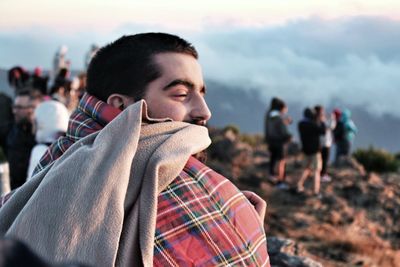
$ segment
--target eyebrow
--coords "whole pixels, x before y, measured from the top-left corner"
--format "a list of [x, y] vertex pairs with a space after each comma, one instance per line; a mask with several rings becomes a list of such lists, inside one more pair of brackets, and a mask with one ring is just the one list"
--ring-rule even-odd
[[[192, 90], [196, 87], [195, 86], [192, 82], [185, 80], [179, 79], [175, 79], [177, 80], [174, 80], [164, 87], [163, 90], [167, 90], [177, 85], [182, 85]], [[206, 88], [204, 85], [201, 89], [201, 91], [205, 93], [206, 92]]]

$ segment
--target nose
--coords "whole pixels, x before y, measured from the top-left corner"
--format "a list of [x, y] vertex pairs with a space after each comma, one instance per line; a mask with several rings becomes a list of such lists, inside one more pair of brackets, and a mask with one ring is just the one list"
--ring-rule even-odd
[[209, 109], [204, 97], [201, 95], [200, 94], [197, 98], [197, 99], [194, 104], [190, 114], [192, 120], [203, 122], [204, 122], [204, 124], [210, 119], [212, 115], [210, 110]]

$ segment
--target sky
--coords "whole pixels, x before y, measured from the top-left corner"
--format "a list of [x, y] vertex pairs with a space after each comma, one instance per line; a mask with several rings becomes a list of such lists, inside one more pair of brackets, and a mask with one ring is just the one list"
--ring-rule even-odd
[[38, 65], [50, 69], [53, 55], [60, 45], [65, 44], [69, 47], [68, 56], [74, 69], [82, 69], [85, 54], [92, 43], [103, 45], [123, 35], [147, 31], [164, 31], [177, 34], [192, 42], [198, 50], [205, 77], [237, 88], [256, 89], [265, 94], [280, 96], [288, 101], [300, 102], [307, 105], [336, 103], [364, 107], [377, 116], [391, 114], [400, 117], [400, 109], [397, 101], [400, 97], [400, 0], [364, 0], [360, 1], [342, 0], [329, 1], [321, 0], [276, 0], [184, 1], [88, 0], [84, 1], [22, 0], [0, 0], [0, 68], [8, 68], [19, 64], [31, 69]]
[[163, 25], [170, 29], [205, 30], [208, 25], [235, 25], [257, 27], [262, 27], [270, 24], [283, 23], [289, 20], [318, 16], [326, 19], [347, 16], [367, 15], [372, 16], [382, 16], [395, 19], [399, 17], [400, 2], [396, 0], [360, 0], [356, 1], [348, 0], [250, 0], [246, 1], [240, 0], [218, 0], [187, 1], [177, 0], [161, 1], [149, 0], [145, 1], [133, 0], [73, 0], [65, 1], [43, 0], [0, 0], [0, 7], [3, 13], [0, 19], [0, 29], [6, 31], [12, 31], [20, 29], [25, 29], [30, 26], [43, 26], [71, 33], [83, 29], [91, 29], [95, 31], [111, 31], [125, 24], [130, 23], [150, 25]]

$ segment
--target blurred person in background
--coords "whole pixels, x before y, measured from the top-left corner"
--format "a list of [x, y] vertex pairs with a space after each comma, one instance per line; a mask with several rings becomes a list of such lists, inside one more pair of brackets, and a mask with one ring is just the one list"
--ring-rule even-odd
[[50, 95], [53, 100], [56, 100], [67, 106], [68, 102], [68, 98], [69, 92], [71, 89], [71, 81], [69, 78], [69, 72], [67, 68], [62, 68], [57, 75], [52, 86], [50, 90]]
[[66, 56], [66, 55], [68, 51], [68, 47], [66, 45], [62, 45], [56, 52], [55, 56], [54, 54], [53, 65], [53, 69], [51, 73], [52, 77], [52, 80], [55, 80], [57, 75], [58, 75], [62, 68], [63, 69], [69, 69], [70, 65], [70, 63]]
[[313, 171], [314, 173], [314, 193], [316, 196], [320, 196], [320, 176], [322, 165], [321, 152], [320, 137], [326, 133], [325, 124], [317, 120], [315, 112], [309, 108], [305, 108], [303, 115], [303, 119], [299, 122], [298, 127], [301, 142], [302, 146], [302, 151], [305, 157], [305, 168], [297, 185], [297, 192], [304, 192], [304, 184], [307, 179]]
[[[6, 136], [9, 130], [9, 126], [13, 124], [14, 118], [12, 111], [12, 106], [13, 102], [11, 98], [7, 95], [1, 92], [0, 93], [0, 137]], [[9, 192], [10, 191], [9, 172], [9, 167], [5, 157], [3, 145], [5, 144], [1, 142], [0, 145], [0, 196]]]
[[7, 95], [2, 92], [0, 92], [0, 136], [4, 136], [6, 135], [8, 130], [8, 126], [13, 124], [14, 118], [12, 107], [13, 103], [13, 100]]
[[48, 76], [43, 76], [42, 70], [40, 67], [36, 67], [31, 78], [32, 80], [32, 87], [38, 89], [44, 95], [48, 94], [47, 90], [47, 86], [49, 78]]
[[350, 110], [346, 109], [341, 112], [339, 109], [335, 109], [334, 113], [337, 121], [336, 126], [334, 130], [334, 134], [336, 149], [335, 164], [339, 164], [341, 160], [343, 160], [349, 157], [351, 153], [351, 149], [354, 138], [358, 130], [355, 124], [351, 118], [351, 114]]
[[335, 127], [335, 123], [336, 123], [334, 119], [327, 120], [325, 110], [323, 106], [318, 105], [314, 107], [317, 123], [324, 124], [325, 128], [325, 133], [320, 136], [321, 155], [322, 161], [321, 174], [321, 181], [326, 182], [330, 182], [331, 178], [328, 173], [328, 168], [331, 148], [333, 141], [332, 131]]
[[8, 82], [10, 86], [14, 89], [15, 93], [18, 93], [18, 91], [23, 89], [27, 87], [29, 84], [30, 80], [30, 76], [29, 74], [23, 67], [19, 66], [15, 66], [8, 70]]
[[34, 112], [35, 124], [35, 136], [36, 144], [33, 148], [31, 152], [29, 163], [28, 173], [27, 178], [29, 179], [32, 175], [34, 169], [39, 162], [40, 159], [44, 154], [49, 146], [59, 138], [65, 134], [67, 130], [69, 117], [69, 113], [66, 107], [61, 103], [57, 101], [53, 100], [49, 100], [41, 103], [37, 107]]
[[358, 130], [354, 122], [351, 118], [351, 111], [348, 109], [344, 109], [342, 113], [341, 120], [343, 123], [345, 135], [346, 145], [346, 149], [343, 154], [348, 157], [349, 156], [350, 156], [355, 136]]
[[68, 101], [69, 87], [68, 88], [65, 86], [57, 86], [53, 85], [50, 90], [50, 95], [51, 99], [59, 102], [66, 106]]
[[58, 72], [53, 84], [54, 87], [67, 87], [69, 86], [71, 82], [70, 77], [70, 72], [67, 68], [63, 68]]
[[[268, 149], [270, 153], [270, 159], [269, 170], [270, 178], [273, 182], [277, 182], [277, 187], [281, 189], [288, 189], [288, 185], [285, 183], [286, 149], [287, 144], [289, 143], [292, 137], [288, 129], [288, 125], [292, 122], [291, 118], [287, 116], [288, 109], [284, 101], [278, 98], [274, 97], [271, 101], [270, 107], [266, 114], [265, 119], [265, 140], [268, 145]], [[277, 169], [277, 176], [276, 173], [276, 167]]]
[[333, 118], [335, 122], [335, 126], [333, 130], [333, 133], [335, 145], [335, 165], [337, 165], [339, 161], [340, 156], [343, 155], [346, 146], [345, 142], [344, 125], [341, 119], [342, 112], [339, 108], [335, 108], [333, 111]]
[[18, 92], [14, 101], [13, 107], [14, 123], [10, 125], [2, 125], [7, 128], [1, 132], [5, 133], [0, 139], [9, 164], [10, 174], [10, 184], [12, 190], [22, 185], [26, 180], [27, 173], [30, 155], [32, 149], [36, 143], [35, 141], [33, 125], [34, 119], [34, 111], [36, 107], [42, 100], [42, 96], [40, 92], [32, 89], [26, 89]]

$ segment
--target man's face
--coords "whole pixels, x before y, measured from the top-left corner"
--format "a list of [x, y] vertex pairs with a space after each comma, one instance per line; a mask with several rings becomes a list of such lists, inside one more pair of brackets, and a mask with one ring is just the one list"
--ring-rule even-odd
[[162, 75], [157, 79], [149, 83], [145, 91], [144, 100], [146, 100], [148, 107], [149, 116], [155, 118], [170, 118], [176, 121], [182, 121], [196, 124], [203, 125], [210, 119], [211, 113], [204, 99], [205, 91], [201, 68], [198, 62], [193, 56], [180, 53], [161, 53], [154, 56], [154, 61], [160, 68]]
[[13, 112], [16, 124], [17, 123], [18, 123], [25, 119], [32, 122], [33, 118], [34, 106], [33, 106], [29, 96], [17, 96], [15, 99], [13, 108]]

